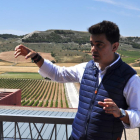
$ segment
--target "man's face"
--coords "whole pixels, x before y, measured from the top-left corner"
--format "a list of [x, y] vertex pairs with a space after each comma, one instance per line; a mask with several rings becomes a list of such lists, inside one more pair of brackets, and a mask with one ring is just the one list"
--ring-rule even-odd
[[114, 61], [114, 57], [115, 57], [114, 53], [117, 49], [118, 47], [118, 45], [116, 49], [113, 48], [116, 47], [114, 42], [114, 44], [111, 44], [106, 38], [105, 34], [100, 34], [98, 35], [91, 35], [90, 39], [91, 45], [91, 51], [93, 58], [94, 61], [99, 63], [100, 67], [102, 68], [102, 67], [104, 68], [110, 64]]

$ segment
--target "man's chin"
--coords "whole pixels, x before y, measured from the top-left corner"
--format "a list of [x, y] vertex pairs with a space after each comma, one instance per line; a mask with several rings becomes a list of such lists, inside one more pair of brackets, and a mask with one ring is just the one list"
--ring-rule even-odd
[[93, 58], [93, 61], [99, 63], [99, 60], [95, 58]]
[[92, 56], [93, 60], [96, 62], [100, 61], [99, 60], [99, 57], [95, 56]]

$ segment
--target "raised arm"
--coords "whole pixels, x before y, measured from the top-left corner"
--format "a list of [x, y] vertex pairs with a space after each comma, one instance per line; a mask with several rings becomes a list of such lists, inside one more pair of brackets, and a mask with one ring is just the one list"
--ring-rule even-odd
[[43, 65], [44, 61], [44, 59], [36, 52], [28, 48], [21, 44], [21, 45], [16, 46], [15, 48], [15, 52], [14, 55], [15, 53], [15, 58], [16, 58], [21, 55], [26, 57], [25, 58], [25, 59], [32, 58], [30, 59], [34, 59], [33, 60], [39, 68]]
[[65, 83], [63, 82], [80, 82], [86, 65], [86, 63], [79, 64], [75, 66], [69, 67], [60, 67], [53, 64], [48, 60], [44, 60], [38, 53], [28, 48], [23, 45], [18, 45], [20, 46], [15, 47], [15, 58], [16, 58], [20, 55], [25, 56], [25, 59], [31, 58], [36, 64], [40, 69], [39, 70], [39, 74], [43, 76], [42, 77], [46, 78], [47, 77], [54, 81]]

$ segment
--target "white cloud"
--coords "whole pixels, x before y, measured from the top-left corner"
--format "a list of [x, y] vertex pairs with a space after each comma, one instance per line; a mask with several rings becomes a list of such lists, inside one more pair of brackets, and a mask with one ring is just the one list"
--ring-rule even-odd
[[117, 1], [118, 2], [116, 2], [112, 0], [93, 0], [96, 1], [102, 2], [106, 3], [111, 4], [116, 6], [123, 7], [123, 8], [137, 11], [140, 11], [140, 8], [130, 5], [126, 3], [125, 4]]
[[127, 9], [133, 10], [140, 11], [140, 8], [135, 7], [130, 5], [122, 5]]
[[111, 4], [116, 5], [116, 2], [115, 2], [111, 0], [93, 0], [95, 1], [99, 1]]
[[10, 34], [19, 35], [23, 35], [27, 34], [27, 32], [18, 30], [0, 30], [0, 34]]

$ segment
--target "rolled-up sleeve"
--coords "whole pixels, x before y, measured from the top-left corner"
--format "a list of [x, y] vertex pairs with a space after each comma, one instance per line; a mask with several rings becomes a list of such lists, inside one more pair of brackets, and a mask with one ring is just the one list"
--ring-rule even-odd
[[127, 128], [133, 128], [140, 127], [140, 79], [138, 75], [135, 75], [131, 77], [126, 85], [124, 89], [124, 95], [126, 99], [126, 101], [128, 105], [129, 106], [127, 110], [126, 110], [129, 116], [130, 125], [125, 124], [123, 125]]
[[65, 83], [66, 82], [81, 82], [81, 81], [83, 74], [85, 68], [87, 63], [83, 63], [70, 67], [61, 67], [54, 64], [48, 60], [44, 60], [44, 62], [42, 66], [40, 67], [39, 72], [40, 75], [45, 78], [47, 77], [54, 81]]

